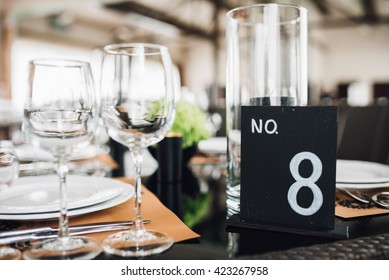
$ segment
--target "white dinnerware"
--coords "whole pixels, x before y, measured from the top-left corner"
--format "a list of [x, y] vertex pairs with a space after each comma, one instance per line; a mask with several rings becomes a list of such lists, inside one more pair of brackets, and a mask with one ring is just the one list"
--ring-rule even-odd
[[199, 141], [198, 146], [198, 151], [205, 154], [226, 154], [227, 148], [227, 141], [226, 137], [212, 137], [212, 138], [205, 140], [203, 140]]
[[[1, 201], [4, 197], [6, 191], [13, 189], [10, 187], [17, 178], [18, 174], [19, 161], [13, 148], [12, 142], [4, 140], [0, 142], [0, 207], [2, 207], [4, 202], [8, 200]], [[21, 253], [18, 249], [7, 246], [0, 246], [0, 260], [20, 259]]]
[[[55, 161], [55, 157], [49, 152], [37, 146], [27, 143], [20, 145], [15, 147], [15, 151], [20, 161]], [[100, 147], [93, 145], [89, 145], [89, 146], [74, 150], [72, 154], [69, 158], [69, 160], [82, 160], [92, 158], [104, 152]]]
[[389, 166], [384, 164], [373, 162], [362, 161], [354, 160], [337, 160], [337, 165], [336, 186], [339, 188], [354, 188], [363, 189], [380, 188], [389, 187]]
[[[43, 176], [29, 176], [20, 178], [13, 187], [4, 191], [0, 197], [0, 218], [9, 215], [16, 216], [21, 215], [29, 217], [32, 214], [58, 214], [60, 210], [59, 205], [59, 200], [58, 179], [55, 175], [47, 175]], [[69, 175], [67, 183], [68, 185], [68, 210], [91, 209], [124, 194], [127, 199], [134, 194], [132, 185], [116, 180], [110, 178], [87, 176], [73, 175]]]

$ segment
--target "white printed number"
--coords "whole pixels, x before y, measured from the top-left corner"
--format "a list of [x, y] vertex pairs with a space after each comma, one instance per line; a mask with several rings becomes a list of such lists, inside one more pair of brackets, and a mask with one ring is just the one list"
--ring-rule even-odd
[[[292, 175], [296, 182], [290, 186], [287, 197], [289, 204], [294, 211], [299, 214], [304, 216], [308, 216], [312, 215], [318, 211], [321, 207], [323, 203], [323, 197], [322, 193], [320, 189], [316, 184], [322, 173], [322, 163], [320, 159], [314, 154], [310, 152], [302, 152], [295, 155], [290, 162], [290, 171]], [[298, 205], [297, 200], [297, 194], [303, 186], [310, 188], [313, 194], [313, 199], [312, 203], [309, 208], [304, 208]], [[313, 168], [312, 173], [308, 178], [303, 178], [299, 173], [299, 164], [304, 160], [309, 160], [311, 163]]]

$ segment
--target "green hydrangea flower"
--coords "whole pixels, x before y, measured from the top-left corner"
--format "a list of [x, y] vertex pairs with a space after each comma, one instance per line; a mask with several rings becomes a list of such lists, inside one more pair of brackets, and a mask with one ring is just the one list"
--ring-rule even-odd
[[204, 140], [209, 138], [209, 131], [205, 128], [206, 118], [205, 113], [201, 111], [199, 107], [193, 104], [183, 100], [181, 100], [176, 103], [176, 113], [174, 122], [171, 129], [171, 132], [180, 134], [183, 138], [182, 147], [185, 148], [192, 146], [198, 143], [199, 141]]

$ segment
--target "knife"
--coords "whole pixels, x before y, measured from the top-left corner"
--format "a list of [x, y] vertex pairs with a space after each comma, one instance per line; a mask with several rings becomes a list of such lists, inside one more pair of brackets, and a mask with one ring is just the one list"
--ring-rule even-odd
[[[8, 231], [0, 233], [0, 245], [3, 245], [13, 243], [30, 241], [44, 239], [54, 238], [58, 237], [58, 229], [50, 227], [42, 227], [38, 228]], [[73, 226], [69, 227], [69, 236], [110, 231], [118, 230], [127, 229], [133, 225], [134, 221], [119, 221], [115, 222], [102, 222], [90, 224], [85, 224]], [[150, 220], [143, 220], [144, 224], [150, 223]]]

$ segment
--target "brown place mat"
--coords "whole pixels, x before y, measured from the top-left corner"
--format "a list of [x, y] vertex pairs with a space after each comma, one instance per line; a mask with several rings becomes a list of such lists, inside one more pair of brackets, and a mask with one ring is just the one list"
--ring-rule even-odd
[[[166, 233], [172, 236], [175, 242], [177, 242], [200, 237], [200, 236], [189, 228], [171, 211], [163, 205], [155, 195], [143, 186], [142, 201], [142, 218], [151, 220], [151, 223], [146, 225], [146, 229], [152, 229]], [[127, 201], [114, 207], [96, 212], [83, 215], [76, 217], [70, 217], [69, 221], [71, 225], [111, 221], [127, 221], [133, 219], [134, 215], [134, 198], [132, 198]], [[19, 228], [25, 228], [45, 226], [58, 227], [58, 221], [51, 220], [49, 221], [31, 221], [21, 224]], [[107, 236], [114, 233], [113, 231], [109, 232], [96, 233], [87, 235], [96, 239], [102, 242]], [[132, 180], [125, 178], [118, 179], [127, 183], [132, 183]]]
[[[389, 209], [379, 207], [373, 203], [365, 204], [358, 202], [351, 198], [341, 193], [336, 193], [336, 199], [335, 216], [342, 218], [353, 218], [369, 216], [389, 214]], [[371, 194], [375, 192], [374, 190], [367, 192], [367, 193]]]

